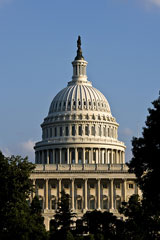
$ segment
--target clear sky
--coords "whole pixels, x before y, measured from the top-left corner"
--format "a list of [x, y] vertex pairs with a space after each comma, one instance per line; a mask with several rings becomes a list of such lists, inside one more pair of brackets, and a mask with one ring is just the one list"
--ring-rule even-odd
[[0, 0], [0, 148], [6, 156], [11, 154], [24, 156], [28, 155], [30, 160], [34, 161], [34, 153], [33, 148], [34, 142], [41, 140], [41, 130], [40, 125], [48, 113], [49, 106], [56, 93], [67, 85], [67, 82], [71, 80], [72, 74], [72, 67], [71, 63], [76, 54], [76, 46], [77, 36], [81, 34], [83, 55], [88, 62], [88, 80], [92, 81], [94, 87], [100, 90], [107, 98], [111, 107], [112, 114], [120, 125], [119, 130], [119, 139], [125, 142], [127, 147], [126, 156], [127, 161], [131, 158], [131, 138], [140, 134], [148, 113], [146, 108], [151, 107], [151, 102], [157, 98], [160, 88], [160, 0], [83, 0], [79, 1], [73, 0]]

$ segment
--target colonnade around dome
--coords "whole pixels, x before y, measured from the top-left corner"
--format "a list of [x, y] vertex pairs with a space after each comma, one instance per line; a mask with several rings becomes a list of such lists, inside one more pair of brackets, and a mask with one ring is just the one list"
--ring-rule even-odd
[[102, 148], [98, 147], [96, 148], [88, 147], [90, 148], [78, 147], [66, 147], [56, 148], [56, 145], [55, 148], [51, 149], [45, 149], [37, 151], [36, 150], [36, 155], [35, 160], [36, 164], [125, 164], [125, 155], [123, 150], [114, 149], [106, 148]]

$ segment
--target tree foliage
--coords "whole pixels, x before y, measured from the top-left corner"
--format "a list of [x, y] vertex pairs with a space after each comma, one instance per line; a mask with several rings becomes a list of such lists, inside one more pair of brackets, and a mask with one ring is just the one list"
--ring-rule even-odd
[[160, 96], [157, 100], [153, 101], [153, 108], [148, 108], [149, 114], [147, 117], [146, 123], [146, 127], [144, 127], [142, 133], [142, 137], [138, 138], [133, 138], [132, 142], [133, 148], [132, 147], [133, 158], [129, 164], [130, 172], [134, 172], [136, 175], [138, 183], [142, 191], [143, 195], [143, 199], [146, 207], [148, 204], [148, 212], [153, 215], [160, 215], [160, 189], [157, 184], [160, 180]]
[[[43, 220], [40, 211], [34, 207], [33, 209], [34, 202], [36, 201], [35, 199], [30, 207], [28, 200], [30, 195], [33, 190], [33, 186], [30, 179], [29, 180], [30, 175], [34, 168], [34, 166], [32, 163], [28, 162], [27, 158], [21, 158], [20, 156], [14, 157], [16, 156], [11, 156], [10, 158], [6, 158], [0, 151], [0, 213], [0, 239], [11, 240], [9, 239], [24, 240], [22, 239], [29, 240], [36, 239], [37, 234], [39, 235], [39, 239], [45, 239], [45, 229], [43, 224]], [[34, 233], [36, 229], [36, 234]]]

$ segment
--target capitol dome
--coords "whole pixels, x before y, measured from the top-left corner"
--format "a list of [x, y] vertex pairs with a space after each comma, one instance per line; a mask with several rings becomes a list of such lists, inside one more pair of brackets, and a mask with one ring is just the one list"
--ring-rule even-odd
[[57, 208], [57, 202], [61, 199], [62, 188], [71, 198], [70, 206], [75, 213], [80, 217], [89, 210], [96, 210], [109, 211], [120, 217], [118, 211], [122, 201], [127, 201], [132, 194], [138, 194], [138, 188], [135, 182], [135, 175], [128, 172], [128, 168], [125, 163], [125, 146], [123, 142], [119, 141], [118, 136], [118, 129], [119, 125], [116, 120], [112, 115], [108, 101], [100, 91], [93, 87], [91, 82], [87, 80], [86, 68], [87, 63], [82, 55], [80, 36], [77, 42], [77, 55], [72, 63], [73, 67], [73, 75], [72, 79], [65, 88], [60, 91], [54, 98], [50, 106], [48, 114], [41, 125], [42, 131], [42, 140], [35, 144], [35, 158], [36, 168], [32, 173], [31, 178], [35, 187], [35, 192], [32, 197], [36, 194], [39, 198], [41, 205], [45, 223], [47, 230], [49, 230], [51, 221]]
[[109, 104], [105, 96], [100, 91], [93, 87], [91, 82], [88, 81], [86, 72], [87, 62], [82, 55], [81, 44], [80, 37], [77, 42], [77, 55], [72, 63], [73, 67], [73, 73], [72, 80], [67, 83], [69, 84], [56, 95], [51, 103], [48, 114], [41, 125], [42, 129], [42, 141], [35, 144], [36, 156], [36, 162], [39, 163], [45, 162], [46, 163], [82, 164], [89, 163], [95, 164], [108, 163], [124, 163], [124, 157], [125, 147], [124, 143], [118, 140], [118, 127], [119, 125], [114, 117], [112, 116]]
[[54, 98], [51, 104], [49, 111], [49, 115], [55, 114], [56, 112], [69, 111], [75, 110], [80, 111], [89, 111], [87, 110], [96, 111], [105, 112], [109, 115], [111, 114], [110, 107], [108, 102], [104, 95], [98, 90], [96, 88], [92, 87], [91, 83], [79, 84], [74, 82], [72, 83], [73, 82], [69, 83], [67, 87], [61, 90]]

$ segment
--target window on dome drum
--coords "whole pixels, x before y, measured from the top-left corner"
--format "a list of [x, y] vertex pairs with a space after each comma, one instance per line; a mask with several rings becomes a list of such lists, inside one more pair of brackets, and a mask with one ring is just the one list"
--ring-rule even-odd
[[62, 136], [62, 127], [60, 127], [60, 136]]
[[79, 135], [82, 136], [82, 125], [79, 125], [78, 132]]
[[72, 129], [72, 136], [75, 136], [75, 126], [73, 124]]
[[79, 100], [79, 105], [81, 105], [81, 102]]
[[86, 105], [86, 102], [84, 100], [84, 105]]
[[52, 128], [50, 128], [50, 137], [52, 137]]
[[66, 106], [66, 102], [64, 102], [63, 104], [64, 108]]
[[85, 126], [85, 135], [89, 135], [89, 127], [87, 126]]
[[66, 126], [65, 131], [65, 135], [68, 136], [69, 134], [69, 130], [68, 126]]
[[133, 189], [133, 184], [130, 183], [129, 185], [129, 189]]
[[70, 100], [68, 103], [68, 106], [70, 106]]
[[55, 138], [57, 135], [57, 128], [55, 126], [54, 131]]
[[54, 198], [52, 199], [51, 200], [51, 207], [52, 209], [56, 209], [56, 199]]
[[106, 136], [106, 126], [104, 126], [103, 131], [103, 135]]
[[46, 138], [48, 138], [48, 129], [46, 129]]

